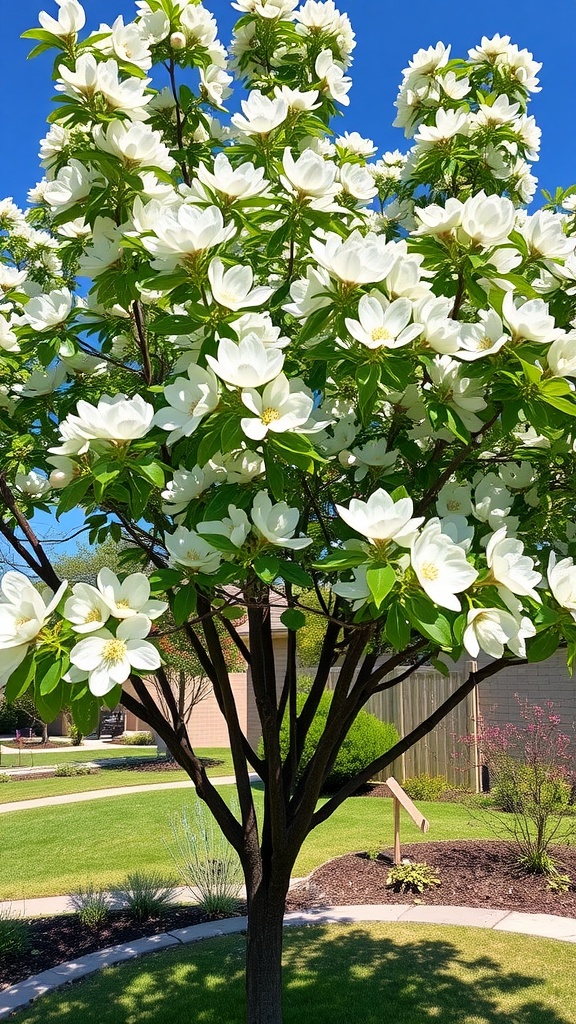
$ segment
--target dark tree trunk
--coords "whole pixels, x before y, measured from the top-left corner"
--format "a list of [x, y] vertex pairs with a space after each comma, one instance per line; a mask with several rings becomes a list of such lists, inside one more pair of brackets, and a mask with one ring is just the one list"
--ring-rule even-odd
[[288, 881], [278, 886], [267, 888], [262, 882], [248, 899], [248, 925], [246, 959], [246, 978], [247, 1024], [282, 1024], [282, 953], [283, 921]]

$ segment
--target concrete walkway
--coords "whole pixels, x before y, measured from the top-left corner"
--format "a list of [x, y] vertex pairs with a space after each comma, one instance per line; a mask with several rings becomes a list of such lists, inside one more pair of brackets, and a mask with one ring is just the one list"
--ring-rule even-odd
[[[358, 923], [380, 921], [456, 925], [538, 936], [576, 943], [576, 919], [543, 914], [532, 914], [476, 908], [441, 906], [384, 905], [354, 905], [333, 907], [320, 910], [287, 913], [285, 917], [285, 926], [302, 926], [318, 924]], [[247, 920], [244, 916], [175, 930], [97, 951], [38, 974], [0, 993], [0, 1020], [39, 997], [70, 982], [122, 961], [130, 960], [150, 952], [187, 944], [206, 938], [241, 932], [246, 928]]]
[[[106, 798], [162, 790], [194, 788], [194, 783], [190, 780], [101, 789], [49, 797], [36, 798], [23, 801], [16, 801], [0, 804], [0, 814], [33, 809], [62, 805]], [[235, 784], [235, 775], [212, 777], [211, 781], [217, 786]], [[256, 773], [249, 773], [250, 782], [261, 781]]]

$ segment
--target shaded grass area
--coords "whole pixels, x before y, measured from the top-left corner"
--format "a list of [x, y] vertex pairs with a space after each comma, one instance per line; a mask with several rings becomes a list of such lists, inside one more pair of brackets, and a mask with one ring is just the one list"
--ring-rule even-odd
[[[424, 1024], [502, 1024], [504, 1020], [519, 1024], [574, 1024], [576, 985], [573, 968], [574, 951], [570, 944], [475, 929], [421, 925], [379, 923], [348, 926], [327, 926], [285, 931], [284, 1024], [300, 1024], [304, 1020], [319, 1024]], [[39, 1000], [36, 1004], [11, 1018], [15, 1024], [189, 1024], [190, 1020], [206, 1024], [244, 1024], [243, 964], [245, 940], [240, 935], [210, 940], [182, 949], [173, 949], [113, 968]]]
[[[173, 872], [172, 860], [162, 840], [169, 836], [169, 817], [197, 800], [193, 791], [160, 790], [153, 792], [114, 797], [83, 803], [19, 811], [0, 815], [0, 900], [66, 894], [88, 881], [107, 887], [117, 884], [130, 870]], [[293, 875], [303, 876], [325, 861], [344, 853], [369, 849], [378, 846], [389, 848], [393, 841], [392, 800], [357, 797], [348, 800], [325, 822], [308, 837], [295, 865]], [[430, 822], [429, 840], [492, 838], [488, 825], [472, 819], [464, 806], [423, 802], [418, 805]], [[404, 819], [402, 826], [404, 842], [416, 842], [427, 838]], [[220, 790], [228, 801], [233, 801], [235, 790], [230, 785]], [[256, 798], [259, 809], [262, 802], [261, 792], [257, 789]]]
[[[135, 768], [127, 772], [114, 767], [107, 768], [104, 760], [99, 772], [92, 775], [64, 778], [59, 777], [30, 779], [23, 781], [13, 781], [0, 784], [0, 803], [5, 804], [10, 802], [82, 792], [100, 789], [181, 781], [185, 781], [190, 777], [182, 770], [154, 772], [150, 770], [139, 771]], [[200, 757], [221, 762], [207, 769], [208, 777], [215, 777], [235, 774], [230, 751], [224, 748], [205, 748], [198, 751]], [[100, 761], [99, 752], [93, 752], [99, 755], [95, 758], [82, 758], [84, 762], [88, 760]], [[65, 763], [62, 758], [58, 763]]]

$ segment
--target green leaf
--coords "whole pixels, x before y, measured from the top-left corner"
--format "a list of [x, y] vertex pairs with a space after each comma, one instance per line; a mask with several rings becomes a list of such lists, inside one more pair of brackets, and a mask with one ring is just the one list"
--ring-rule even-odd
[[529, 663], [533, 663], [546, 660], [554, 654], [558, 647], [560, 642], [560, 635], [555, 631], [547, 631], [541, 633], [528, 642], [527, 647], [527, 659]]
[[100, 707], [100, 702], [89, 690], [79, 699], [71, 701], [71, 707], [72, 717], [75, 725], [84, 736], [88, 735], [95, 730], [98, 724]]
[[162, 569], [153, 571], [149, 579], [152, 594], [164, 593], [168, 590], [181, 583], [182, 575], [180, 571], [172, 569]]
[[278, 577], [280, 570], [280, 562], [279, 558], [273, 555], [264, 555], [258, 555], [253, 564], [253, 567], [256, 574], [263, 582], [269, 585]]
[[37, 677], [37, 682], [41, 695], [44, 697], [52, 692], [58, 685], [63, 674], [63, 665], [61, 659], [58, 659], [48, 664], [47, 671]]
[[219, 610], [219, 614], [224, 618], [231, 620], [242, 618], [246, 615], [246, 610], [239, 606], [234, 606], [230, 607], [226, 607]]
[[325, 570], [342, 570], [348, 568], [353, 568], [365, 563], [367, 560], [367, 554], [363, 551], [351, 549], [343, 549], [331, 552], [327, 558], [314, 564], [313, 568]]
[[388, 611], [385, 628], [385, 633], [386, 637], [396, 651], [403, 651], [409, 644], [411, 633], [411, 628], [403, 606], [397, 601], [392, 603]]
[[35, 658], [35, 653], [32, 649], [27, 655], [15, 671], [11, 674], [6, 685], [4, 694], [6, 703], [11, 704], [24, 694], [34, 679], [36, 667]]
[[313, 339], [318, 335], [325, 336], [330, 320], [330, 312], [326, 309], [321, 309], [311, 314], [302, 328], [298, 340], [302, 344]]
[[313, 587], [313, 580], [309, 573], [304, 570], [301, 566], [296, 563], [283, 560], [279, 562], [279, 575], [286, 581], [302, 588], [309, 589]]
[[451, 649], [453, 645], [453, 638], [450, 623], [446, 616], [440, 611], [423, 595], [414, 594], [409, 596], [406, 602], [406, 612], [414, 628], [424, 636], [443, 648]]
[[306, 617], [302, 611], [293, 608], [289, 608], [280, 615], [281, 622], [291, 631], [295, 631], [306, 625]]
[[165, 484], [165, 474], [158, 462], [154, 461], [146, 463], [142, 463], [135, 461], [131, 464], [131, 468], [138, 474], [159, 489], [163, 488]]
[[285, 495], [284, 484], [284, 472], [281, 464], [278, 459], [274, 459], [273, 454], [267, 445], [265, 452], [266, 481], [275, 500], [280, 501], [284, 500]]
[[91, 481], [89, 477], [82, 477], [81, 479], [75, 480], [65, 488], [60, 491], [58, 499], [58, 507], [55, 518], [59, 519], [61, 515], [75, 508], [79, 505], [89, 489], [91, 485]]
[[238, 555], [239, 549], [230, 538], [220, 534], [213, 534], [202, 532], [199, 535], [217, 550], [226, 553]]
[[55, 719], [65, 702], [65, 684], [59, 681], [55, 688], [45, 695], [40, 692], [39, 679], [35, 679], [34, 698], [36, 707], [41, 718], [46, 723], [50, 723]]
[[366, 575], [367, 583], [377, 608], [379, 609], [392, 589], [396, 581], [396, 575], [393, 566], [386, 566], [368, 569]]
[[395, 488], [391, 493], [391, 498], [395, 503], [401, 499], [408, 498], [409, 494], [405, 486], [402, 485]]
[[103, 697], [103, 702], [110, 711], [114, 710], [120, 702], [122, 695], [122, 687], [119, 683]]
[[267, 255], [270, 256], [274, 256], [282, 250], [286, 241], [288, 240], [292, 226], [291, 220], [288, 220], [275, 230], [270, 237], [266, 247]]
[[177, 626], [183, 625], [196, 612], [197, 598], [197, 593], [193, 583], [188, 585], [181, 587], [175, 595], [171, 603], [174, 620]]
[[239, 419], [231, 415], [225, 422], [221, 431], [221, 437], [220, 448], [223, 453], [227, 453], [240, 448], [244, 438], [244, 436]]
[[430, 662], [435, 669], [442, 675], [445, 677], [450, 677], [450, 671], [447, 665], [443, 662], [436, 658], [431, 658]]
[[367, 363], [357, 368], [356, 373], [356, 382], [358, 390], [359, 400], [359, 410], [362, 421], [365, 426], [369, 423], [375, 405], [379, 383], [381, 378], [381, 370], [379, 365], [374, 363]]
[[122, 467], [115, 463], [107, 461], [99, 461], [92, 467], [92, 474], [95, 480], [104, 488], [111, 482], [119, 476]]

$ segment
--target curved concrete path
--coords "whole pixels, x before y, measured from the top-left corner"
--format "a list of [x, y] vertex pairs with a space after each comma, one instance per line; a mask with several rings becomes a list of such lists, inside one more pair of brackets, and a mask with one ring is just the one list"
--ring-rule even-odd
[[[383, 905], [350, 905], [303, 912], [292, 912], [285, 915], [285, 926], [342, 923], [356, 923], [380, 921], [456, 925], [519, 933], [576, 943], [576, 919], [543, 914], [526, 914], [515, 912], [477, 908], [441, 906]], [[247, 927], [247, 917], [239, 917], [175, 930], [98, 951], [68, 962], [29, 978], [0, 993], [0, 1020], [39, 997], [70, 982], [122, 961], [132, 959], [153, 951], [190, 943], [206, 938], [241, 932]]]
[[[50, 797], [35, 798], [23, 801], [16, 801], [0, 804], [0, 814], [46, 807], [55, 806], [113, 797], [167, 789], [178, 789], [194, 787], [194, 783], [190, 780], [139, 785], [92, 790]], [[236, 779], [232, 774], [228, 776], [215, 776], [210, 779], [214, 785], [230, 785], [235, 783]], [[256, 773], [250, 773], [249, 777], [251, 782], [261, 781]]]

